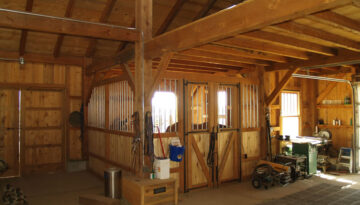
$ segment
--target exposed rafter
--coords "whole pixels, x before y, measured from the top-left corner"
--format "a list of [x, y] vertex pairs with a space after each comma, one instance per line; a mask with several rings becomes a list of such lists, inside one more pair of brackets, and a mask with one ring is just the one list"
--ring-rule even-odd
[[255, 32], [250, 32], [243, 35], [242, 36], [259, 40], [291, 48], [320, 54], [329, 56], [333, 56], [337, 53], [334, 49], [306, 41], [296, 39], [296, 38], [286, 36], [275, 33], [264, 31], [253, 31]]
[[309, 26], [300, 24], [295, 22], [289, 22], [285, 23], [282, 23], [275, 26], [278, 28], [284, 29], [286, 32], [290, 32], [289, 31], [298, 35], [301, 34], [301, 35], [305, 35], [319, 39], [321, 39], [329, 42], [340, 47], [359, 52], [360, 50], [360, 44], [357, 42], [341, 36], [324, 31], [319, 29], [313, 28]]
[[326, 12], [322, 12], [306, 17], [308, 18], [315, 21], [337, 28], [342, 29], [355, 34], [360, 34], [360, 23], [357, 21], [347, 17], [343, 16], [331, 11], [324, 11]]
[[[161, 56], [162, 54], [170, 51], [174, 52], [183, 50], [225, 38], [234, 35], [257, 29], [270, 25], [282, 22], [313, 13], [352, 3], [352, 0], [307, 0], [303, 1], [291, 0], [278, 0], [275, 5], [273, 0], [258, 0], [256, 1], [246, 1], [238, 5], [218, 13], [209, 16], [187, 25], [181, 27], [154, 38], [145, 44], [145, 56], [149, 59]], [[268, 5], [273, 5], [272, 8]]]
[[67, 18], [63, 18], [26, 12], [4, 9], [0, 8], [0, 27], [3, 27], [17, 29], [24, 29], [41, 32], [62, 34], [79, 36], [96, 38], [105, 39], [125, 41], [137, 41], [139, 38], [139, 32], [135, 29], [126, 27], [83, 21]]
[[[54, 57], [58, 57], [60, 53], [62, 44], [63, 43], [64, 35], [65, 34], [61, 34], [59, 35], [58, 35], [56, 43], [54, 49], [54, 54], [53, 52]], [[69, 0], [67, 6], [64, 17], [71, 17], [74, 5], [75, 0]]]
[[184, 4], [188, 0], [176, 0], [176, 2], [172, 8], [171, 9], [169, 13], [163, 23], [161, 24], [156, 33], [155, 36], [159, 35], [165, 32], [168, 28], [180, 10]]
[[208, 0], [208, 2], [206, 4], [193, 19], [194, 21], [199, 19], [205, 17], [216, 2], [218, 0]]
[[298, 68], [313, 68], [330, 67], [344, 65], [348, 65], [359, 64], [360, 62], [360, 54], [359, 52], [355, 52], [344, 49], [339, 49], [337, 55], [335, 56], [322, 56], [314, 54], [314, 55], [309, 56], [309, 60], [308, 61], [298, 60], [293, 60], [287, 63], [276, 63], [271, 66], [266, 68], [266, 71], [273, 71], [291, 69]]
[[[28, 31], [26, 30], [22, 30], [21, 33], [19, 49], [19, 55], [22, 56], [25, 54], [26, 43]], [[33, 0], [27, 0], [26, 2], [26, 6], [25, 11], [30, 12], [32, 11], [33, 5]]]
[[[101, 16], [99, 20], [99, 22], [103, 23], [107, 22], [113, 8], [116, 2], [116, 0], [108, 0], [101, 14]], [[89, 42], [88, 48], [87, 48], [85, 56], [90, 57], [94, 55], [96, 48], [97, 40], [95, 39], [90, 39]]]

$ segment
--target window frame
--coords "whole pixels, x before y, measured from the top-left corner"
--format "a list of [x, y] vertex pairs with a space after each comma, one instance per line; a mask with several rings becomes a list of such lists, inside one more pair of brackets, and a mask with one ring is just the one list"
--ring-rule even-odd
[[[289, 117], [298, 117], [298, 131], [300, 137], [302, 134], [301, 121], [302, 117], [301, 114], [301, 104], [300, 106], [301, 98], [300, 91], [285, 90], [280, 92], [279, 100], [280, 108], [280, 134], [283, 135], [284, 135], [283, 130], [283, 119]], [[284, 116], [282, 114], [282, 94], [285, 93], [297, 94], [298, 98], [297, 99], [297, 105], [298, 115]]]

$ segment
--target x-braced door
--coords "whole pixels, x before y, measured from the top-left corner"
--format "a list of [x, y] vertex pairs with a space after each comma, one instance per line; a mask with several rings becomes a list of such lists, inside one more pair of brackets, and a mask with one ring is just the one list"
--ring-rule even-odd
[[215, 114], [216, 134], [217, 136], [215, 146], [216, 144], [215, 152], [217, 155], [217, 160], [215, 163], [215, 171], [216, 179], [215, 181], [218, 185], [223, 182], [230, 181], [234, 180], [239, 178], [240, 162], [240, 154], [238, 149], [239, 145], [239, 135], [240, 122], [239, 107], [240, 103], [239, 102], [239, 84], [223, 84], [219, 83], [215, 85], [216, 87], [216, 99]]
[[233, 180], [239, 178], [239, 169], [240, 159], [238, 149], [239, 113], [239, 85], [228, 85], [216, 83], [196, 82], [188, 82], [184, 84], [185, 88], [185, 106], [186, 114], [185, 119], [186, 131], [185, 135], [187, 148], [186, 161], [186, 179], [187, 189], [218, 185], [222, 182]]

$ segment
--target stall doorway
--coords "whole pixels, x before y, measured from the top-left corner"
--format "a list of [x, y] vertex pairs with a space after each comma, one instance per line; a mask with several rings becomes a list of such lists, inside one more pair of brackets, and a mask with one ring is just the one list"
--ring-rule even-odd
[[187, 190], [202, 187], [210, 187], [219, 186], [222, 182], [231, 181], [239, 178], [239, 165], [240, 161], [239, 157], [238, 146], [239, 116], [239, 86], [218, 83], [196, 82], [188, 82], [184, 84], [185, 88], [185, 124], [186, 154], [186, 186]]

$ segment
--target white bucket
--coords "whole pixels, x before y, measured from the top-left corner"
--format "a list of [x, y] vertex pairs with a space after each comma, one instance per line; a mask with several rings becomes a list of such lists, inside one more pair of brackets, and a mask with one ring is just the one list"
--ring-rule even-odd
[[157, 179], [169, 179], [170, 177], [170, 159], [168, 158], [164, 159], [155, 159], [154, 163], [154, 167], [155, 177]]

